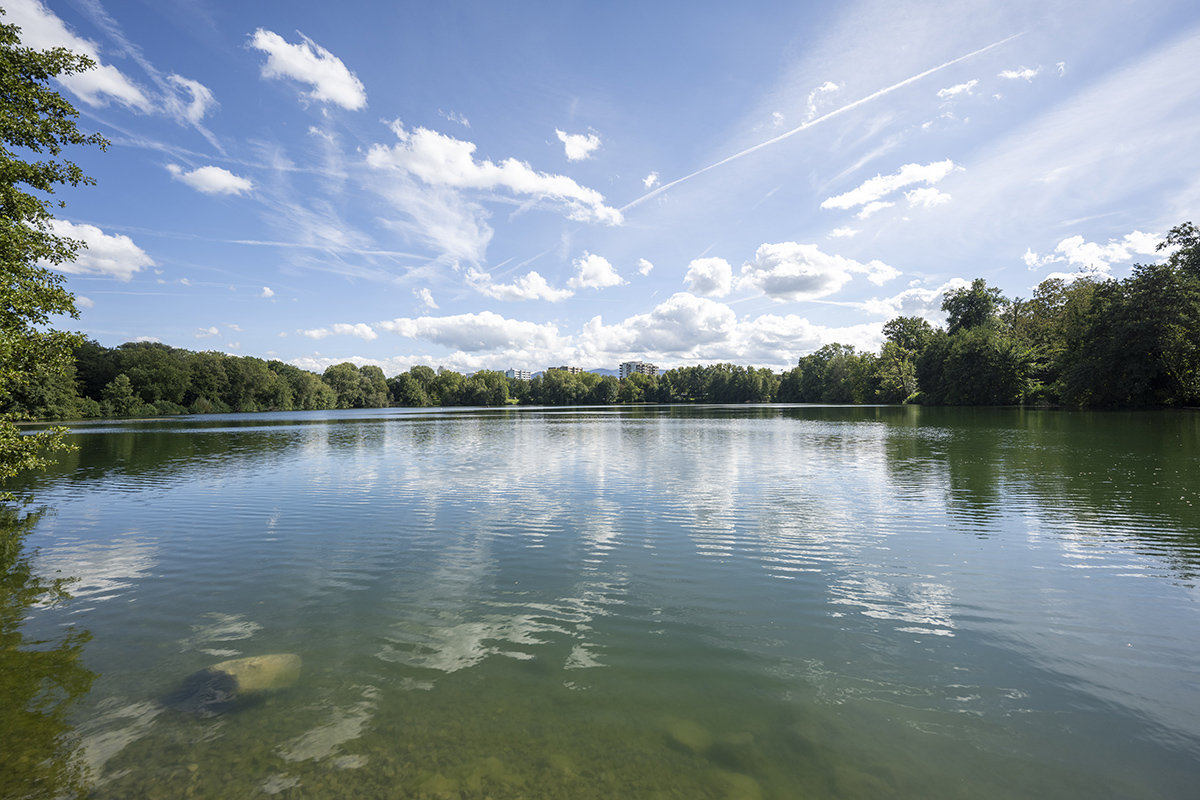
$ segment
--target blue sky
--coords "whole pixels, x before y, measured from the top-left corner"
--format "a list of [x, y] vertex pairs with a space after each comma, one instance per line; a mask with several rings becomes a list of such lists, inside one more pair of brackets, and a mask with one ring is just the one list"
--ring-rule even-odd
[[611, 369], [632, 358], [668, 367], [723, 361], [782, 369], [829, 341], [877, 348], [882, 324], [900, 313], [941, 321], [940, 293], [977, 277], [1020, 297], [1050, 275], [1092, 271], [1123, 279], [1175, 223], [1200, 219], [1200, 7], [1193, 2], [997, 2], [523, 3], [205, 2], [201, 0], [0, 0], [32, 47], [63, 45], [92, 55], [102, 67], [59, 84], [81, 113], [81, 126], [111, 140], [109, 150], [71, 153], [99, 185], [61, 191], [60, 231], [90, 243], [77, 262], [62, 268], [82, 310], [75, 327], [108, 347], [135, 340], [279, 359], [316, 371], [343, 360], [381, 365], [388, 376], [423, 363], [464, 371], [568, 365]]

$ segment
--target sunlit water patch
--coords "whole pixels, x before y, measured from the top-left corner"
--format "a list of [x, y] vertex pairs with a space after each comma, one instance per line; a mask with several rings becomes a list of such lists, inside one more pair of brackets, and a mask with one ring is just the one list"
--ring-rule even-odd
[[[1190, 796], [1200, 771], [1200, 620], [1198, 610], [1200, 429], [1196, 415], [779, 406], [348, 412], [246, 415], [79, 427], [73, 435], [81, 450], [24, 485], [48, 509], [28, 536], [38, 572], [78, 577], [68, 604], [19, 611], [27, 643], [87, 631], [80, 666], [99, 677], [76, 692], [64, 730], [95, 798], [244, 797], [1077, 798]], [[295, 654], [304, 664], [297, 682], [239, 694], [209, 717], [164, 702], [185, 678], [219, 662], [269, 654]]]

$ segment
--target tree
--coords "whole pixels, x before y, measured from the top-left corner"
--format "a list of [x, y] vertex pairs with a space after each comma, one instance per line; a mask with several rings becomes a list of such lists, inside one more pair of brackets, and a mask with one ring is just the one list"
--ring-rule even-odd
[[460, 402], [465, 405], [490, 406], [501, 406], [506, 404], [508, 399], [508, 385], [507, 380], [503, 373], [487, 370], [482, 370], [473, 374], [463, 382], [460, 392]]
[[[61, 157], [64, 146], [93, 144], [103, 149], [108, 143], [98, 134], [85, 135], [76, 126], [77, 111], [48, 85], [53, 78], [77, 73], [95, 66], [91, 60], [60, 47], [42, 52], [20, 45], [18, 26], [0, 23], [0, 276], [0, 397], [28, 381], [34, 375], [65, 369], [82, 337], [44, 327], [57, 315], [78, 316], [73, 295], [65, 289], [63, 276], [46, 267], [71, 261], [84, 243], [55, 234], [49, 197], [58, 185], [94, 184], [76, 164]], [[0, 481], [22, 470], [41, 467], [48, 463], [40, 453], [65, 449], [65, 429], [60, 428], [29, 436], [22, 436], [10, 419], [0, 417]]]
[[952, 335], [961, 329], [968, 329], [986, 324], [996, 318], [999, 310], [1008, 302], [997, 287], [988, 287], [983, 279], [977, 278], [972, 282], [971, 287], [947, 291], [943, 297], [942, 310], [947, 312], [947, 332]]
[[323, 374], [324, 381], [333, 389], [337, 396], [336, 408], [343, 409], [362, 407], [365, 400], [365, 394], [360, 372], [357, 366], [349, 362], [345, 362], [329, 366]]
[[587, 401], [589, 404], [600, 405], [611, 405], [616, 404], [620, 388], [620, 384], [617, 378], [611, 375], [607, 375], [602, 377], [595, 385], [590, 392]]
[[[464, 379], [461, 373], [439, 368], [439, 370], [430, 381], [426, 391], [433, 405], [440, 406], [457, 405], [461, 403], [459, 397], [462, 384]], [[420, 374], [416, 373], [417, 366], [410, 370], [419, 381], [424, 374], [424, 370], [431, 368], [424, 367]]]
[[430, 399], [418, 380], [411, 373], [402, 373], [388, 380], [389, 392], [391, 399], [395, 404], [406, 407], [425, 407], [431, 404]]
[[883, 333], [887, 339], [880, 354], [880, 377], [879, 400], [890, 403], [903, 402], [917, 391], [916, 362], [934, 337], [934, 329], [924, 318], [914, 317], [895, 317], [883, 326]]
[[783, 374], [778, 390], [778, 402], [791, 403], [802, 402], [802, 384], [804, 373], [803, 367], [798, 366]]

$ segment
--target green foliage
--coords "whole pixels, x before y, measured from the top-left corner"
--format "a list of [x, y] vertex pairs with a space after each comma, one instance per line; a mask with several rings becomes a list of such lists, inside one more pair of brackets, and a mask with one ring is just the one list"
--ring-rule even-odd
[[501, 406], [506, 404], [509, 396], [507, 378], [502, 372], [484, 370], [475, 373], [466, 379], [463, 383], [460, 391], [459, 404], [481, 406]]
[[969, 329], [991, 323], [996, 320], [998, 313], [1008, 302], [1002, 295], [998, 288], [988, 287], [983, 279], [976, 278], [969, 287], [946, 292], [943, 297], [942, 310], [947, 313], [947, 332], [952, 335], [963, 329]]
[[[0, 297], [0, 402], [41, 377], [64, 371], [71, 362], [72, 349], [82, 338], [46, 327], [55, 315], [78, 316], [73, 297], [65, 288], [63, 276], [46, 267], [71, 261], [83, 243], [54, 235], [50, 199], [56, 186], [93, 183], [75, 163], [61, 157], [64, 146], [96, 145], [102, 148], [108, 143], [97, 134], [85, 135], [77, 129], [75, 109], [49, 85], [54, 77], [78, 73], [95, 65], [87, 58], [60, 48], [40, 52], [20, 45], [18, 27], [0, 23]], [[8, 417], [0, 420], [0, 479], [47, 463], [39, 452], [66, 448], [61, 432], [52, 431], [22, 439]]]
[[145, 403], [134, 394], [129, 376], [121, 373], [102, 389], [101, 397], [102, 405], [106, 412], [105, 416], [132, 416], [145, 414]]
[[459, 373], [448, 370], [440, 369], [429, 382], [427, 392], [433, 405], [440, 406], [455, 405], [459, 404], [458, 397], [464, 377]]
[[387, 381], [391, 401], [397, 405], [408, 407], [425, 407], [431, 405], [431, 401], [421, 383], [411, 372], [403, 373]]
[[291, 394], [291, 401], [293, 410], [319, 410], [333, 408], [337, 401], [337, 396], [333, 389], [315, 374], [284, 363], [277, 360], [267, 362], [268, 369], [275, 373], [287, 383]]
[[90, 636], [86, 631], [71, 627], [54, 640], [32, 640], [22, 633], [22, 624], [33, 608], [48, 606], [69, 599], [67, 577], [48, 580], [38, 575], [32, 567], [36, 554], [25, 547], [25, 541], [41, 514], [21, 514], [11, 507], [0, 507], [0, 751], [3, 755], [3, 767], [0, 771], [0, 798], [52, 798], [84, 796], [89, 788], [79, 738], [74, 735], [68, 718], [73, 704], [87, 693], [97, 676], [82, 664], [82, 651]]
[[925, 375], [940, 374], [928, 389], [922, 384], [927, 402], [935, 404], [960, 405], [1010, 405], [1022, 402], [1029, 388], [1030, 359], [1028, 351], [1009, 337], [985, 324], [971, 328], [961, 329], [927, 351], [925, 361]]
[[615, 376], [602, 376], [592, 389], [587, 399], [588, 404], [597, 405], [614, 405], [617, 401], [621, 386], [620, 382]]
[[[1082, 308], [1067, 322], [1058, 388], [1064, 400], [1073, 405], [1105, 406], [1200, 405], [1200, 278], [1195, 267], [1195, 243], [1176, 252], [1165, 264], [1135, 265], [1132, 275], [1122, 283], [1110, 280], [1097, 284]], [[1174, 241], [1178, 242], [1195, 229], [1186, 224], [1172, 230]]]
[[862, 403], [875, 401], [880, 380], [877, 357], [870, 353], [860, 353], [851, 345], [831, 343], [800, 359], [797, 368], [784, 377], [788, 388], [780, 390], [780, 399], [786, 402], [824, 403]]
[[154, 404], [162, 399], [177, 404], [183, 402], [191, 377], [185, 358], [187, 351], [177, 350], [164, 344], [148, 342], [136, 342], [121, 345], [114, 355], [117, 370], [128, 378], [134, 394], [147, 404]]

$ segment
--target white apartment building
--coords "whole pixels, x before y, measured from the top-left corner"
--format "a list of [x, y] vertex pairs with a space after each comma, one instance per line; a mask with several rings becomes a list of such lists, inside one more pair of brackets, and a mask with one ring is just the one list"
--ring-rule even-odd
[[638, 361], [623, 362], [619, 366], [619, 379], [623, 379], [634, 373], [638, 373], [650, 376], [656, 376], [658, 373], [658, 366], [649, 363]]

